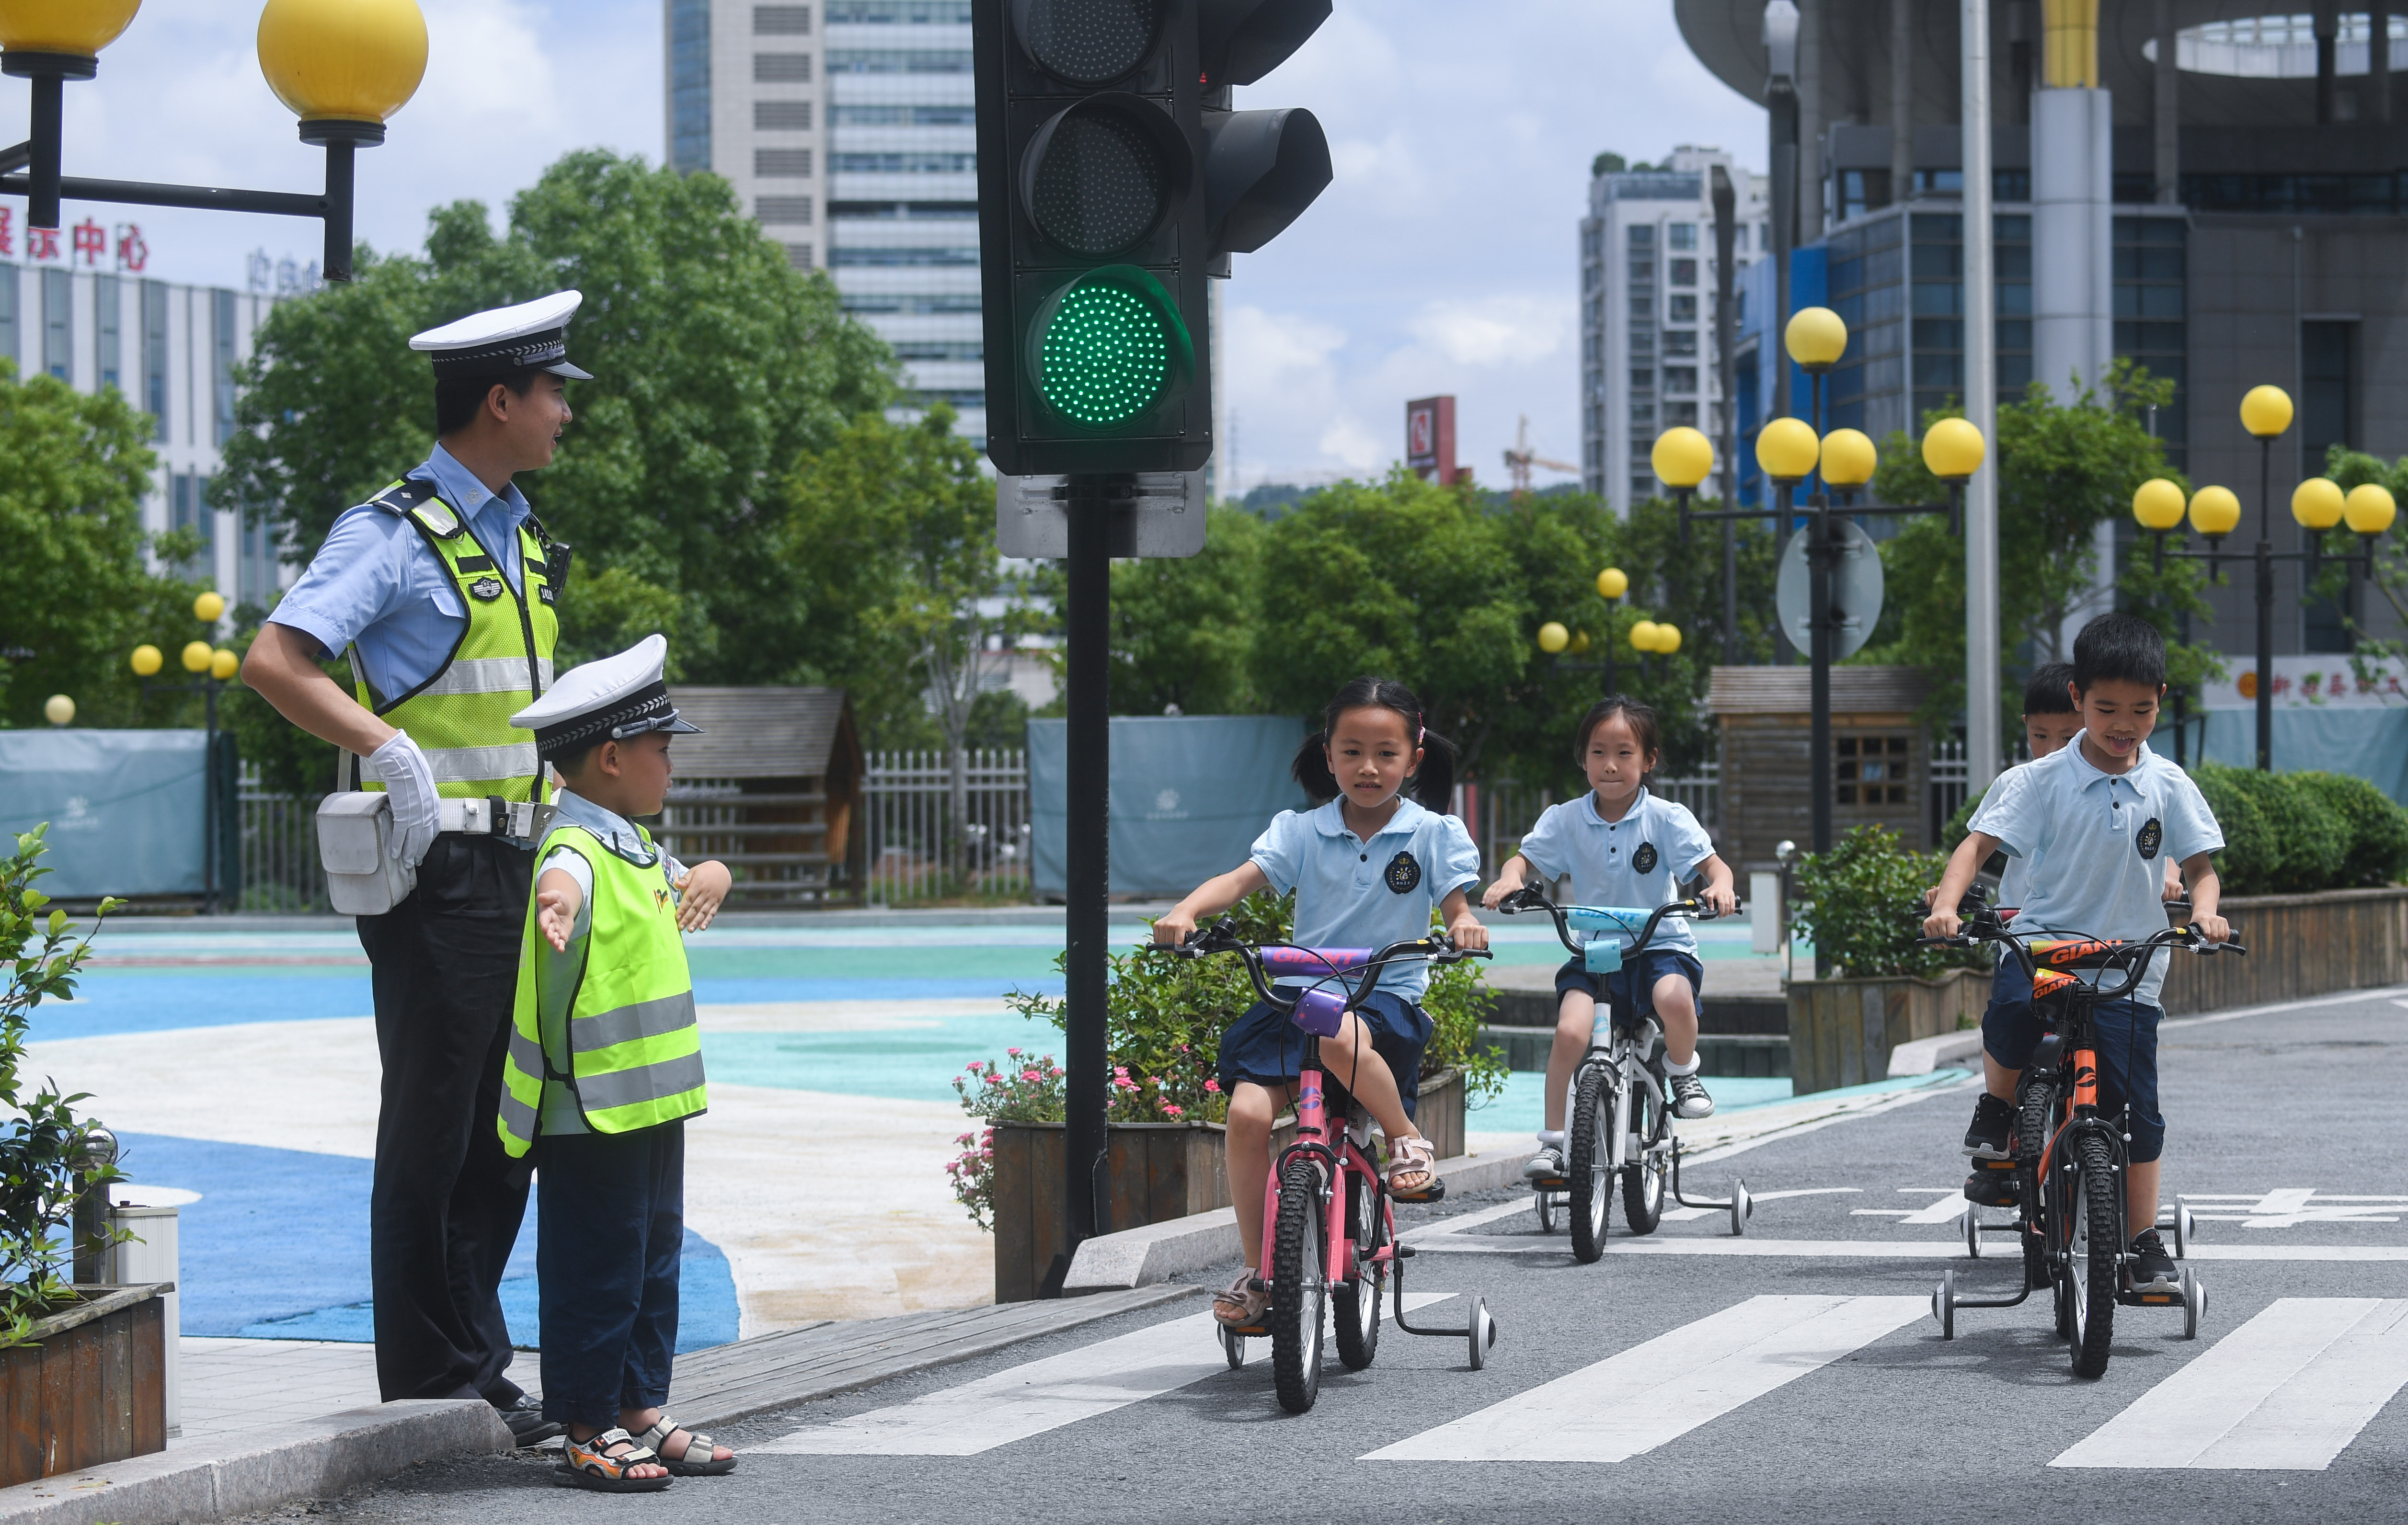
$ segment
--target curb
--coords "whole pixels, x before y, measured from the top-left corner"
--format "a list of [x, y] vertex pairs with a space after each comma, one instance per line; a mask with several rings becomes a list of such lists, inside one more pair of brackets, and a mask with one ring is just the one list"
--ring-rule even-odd
[[396, 1401], [194, 1445], [0, 1489], [0, 1521], [22, 1525], [166, 1525], [253, 1513], [296, 1502], [333, 1497], [357, 1486], [400, 1475], [426, 1459], [510, 1450], [515, 1441], [492, 1406], [479, 1400]]
[[[1063, 1294], [1068, 1297], [1154, 1285], [1180, 1274], [1195, 1272], [1239, 1259], [1240, 1246], [1233, 1207], [1224, 1207], [1085, 1240], [1080, 1245], [1064, 1282]], [[1528, 1151], [1458, 1157], [1438, 1162], [1433, 1168], [1451, 1192], [1490, 1190], [1520, 1184], [1522, 1166], [1531, 1155]]]
[[1937, 1069], [1956, 1066], [1961, 1062], [1976, 1058], [1982, 1050], [1982, 1033], [1979, 1027], [1911, 1041], [1898, 1046], [1891, 1052], [1886, 1072], [1887, 1078], [1901, 1078], [1931, 1074]]

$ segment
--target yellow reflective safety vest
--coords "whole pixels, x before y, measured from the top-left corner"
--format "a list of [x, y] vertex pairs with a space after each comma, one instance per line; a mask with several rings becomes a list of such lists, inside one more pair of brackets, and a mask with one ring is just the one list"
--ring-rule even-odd
[[[441, 796], [539, 803], [545, 796], [534, 733], [509, 725], [510, 717], [533, 703], [552, 684], [557, 633], [555, 585], [537, 521], [531, 518], [519, 527], [523, 591], [512, 590], [494, 558], [429, 481], [413, 478], [396, 482], [369, 501], [374, 506], [407, 520], [448, 569], [468, 616], [462, 635], [440, 667], [417, 687], [400, 695], [378, 695], [361, 675], [356, 683], [358, 702], [416, 740], [427, 758]], [[357, 787], [379, 791], [381, 782], [363, 779]], [[353, 653], [354, 673], [364, 675], [366, 669]]]
[[[637, 827], [654, 861], [642, 865], [620, 855], [581, 826], [561, 823], [548, 833], [537, 852], [538, 866], [562, 846], [589, 862], [594, 878], [589, 935], [564, 954], [552, 953], [537, 922], [538, 904], [529, 902], [498, 1122], [501, 1142], [511, 1157], [525, 1155], [540, 1129], [546, 1082], [562, 1087], [590, 1133], [620, 1133], [699, 1115], [708, 1105], [693, 989], [672, 895], [648, 833]], [[579, 958], [574, 997], [566, 1013], [541, 1011], [541, 959]]]

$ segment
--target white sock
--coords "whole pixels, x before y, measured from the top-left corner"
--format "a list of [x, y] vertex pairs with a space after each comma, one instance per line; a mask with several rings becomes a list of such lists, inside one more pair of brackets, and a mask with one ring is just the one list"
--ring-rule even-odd
[[1543, 1147], [1561, 1147], [1565, 1143], [1566, 1135], [1562, 1130], [1541, 1130], [1537, 1133], [1536, 1137], [1539, 1144]]
[[1692, 1059], [1685, 1065], [1670, 1062], [1668, 1056], [1665, 1062], [1665, 1068], [1668, 1075], [1674, 1076], [1687, 1076], [1696, 1075], [1700, 1068], [1701, 1058], [1693, 1051]]

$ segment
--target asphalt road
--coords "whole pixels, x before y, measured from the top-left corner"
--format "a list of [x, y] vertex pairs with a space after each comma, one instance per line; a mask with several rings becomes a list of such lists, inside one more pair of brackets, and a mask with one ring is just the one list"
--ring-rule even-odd
[[2380, 995], [2167, 1027], [2162, 1067], [2170, 1134], [2166, 1191], [2188, 1196], [2200, 1219], [2190, 1262], [2211, 1291], [2199, 1339], [2184, 1340], [2179, 1312], [2119, 1308], [2112, 1367], [2098, 1382], [2074, 1378], [2042, 1296], [2013, 1310], [1961, 1313], [1956, 1341], [1943, 1341], [1927, 1304], [1942, 1271], [1990, 1287], [2015, 1280], [2011, 1260], [1966, 1261], [1950, 1210], [1971, 1089], [1910, 1093], [1884, 1109], [1759, 1143], [1692, 1175], [1692, 1192], [1718, 1191], [1738, 1172], [1764, 1200], [1743, 1239], [1716, 1213], [1670, 1221], [1646, 1240], [1616, 1236], [1602, 1262], [1582, 1267], [1504, 1192], [1421, 1211], [1410, 1291], [1450, 1294], [1413, 1318], [1460, 1322], [1469, 1296], [1484, 1297], [1503, 1332], [1484, 1371], [1469, 1370], [1463, 1341], [1384, 1333], [1374, 1367], [1347, 1374], [1331, 1359], [1317, 1408], [1291, 1418], [1275, 1405], [1264, 1341], [1245, 1370], [1226, 1371], [1202, 1323], [1201, 1298], [735, 1426], [720, 1439], [752, 1451], [734, 1477], [681, 1480], [661, 1496], [611, 1498], [557, 1487], [550, 1458], [528, 1454], [436, 1464], [320, 1509], [368, 1521], [758, 1521], [1278, 1519], [1751, 1521], [2337, 1521], [2408, 1518], [2408, 1176], [2396, 1144], [2408, 1068], [2408, 1002]]

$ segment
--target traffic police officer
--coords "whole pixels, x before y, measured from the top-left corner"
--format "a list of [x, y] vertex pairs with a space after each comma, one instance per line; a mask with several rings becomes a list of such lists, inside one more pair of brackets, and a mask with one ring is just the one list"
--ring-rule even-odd
[[[306, 573], [278, 604], [244, 660], [244, 680], [295, 725], [344, 750], [345, 786], [390, 792], [394, 855], [416, 864], [416, 890], [386, 915], [359, 918], [359, 935], [371, 962], [382, 1084], [370, 1210], [376, 1351], [384, 1400], [483, 1397], [526, 1445], [559, 1431], [506, 1375], [512, 1350], [497, 1291], [526, 1206], [528, 1170], [504, 1154], [494, 1132], [544, 783], [534, 734], [509, 720], [549, 689], [567, 547], [550, 540], [512, 477], [549, 464], [570, 412], [563, 380], [591, 378], [566, 360], [566, 326], [582, 298], [573, 291], [472, 316], [412, 337], [411, 349], [432, 354], [438, 440], [427, 460], [369, 501], [340, 515]], [[347, 650], [357, 691], [347, 694], [316, 663]]]

